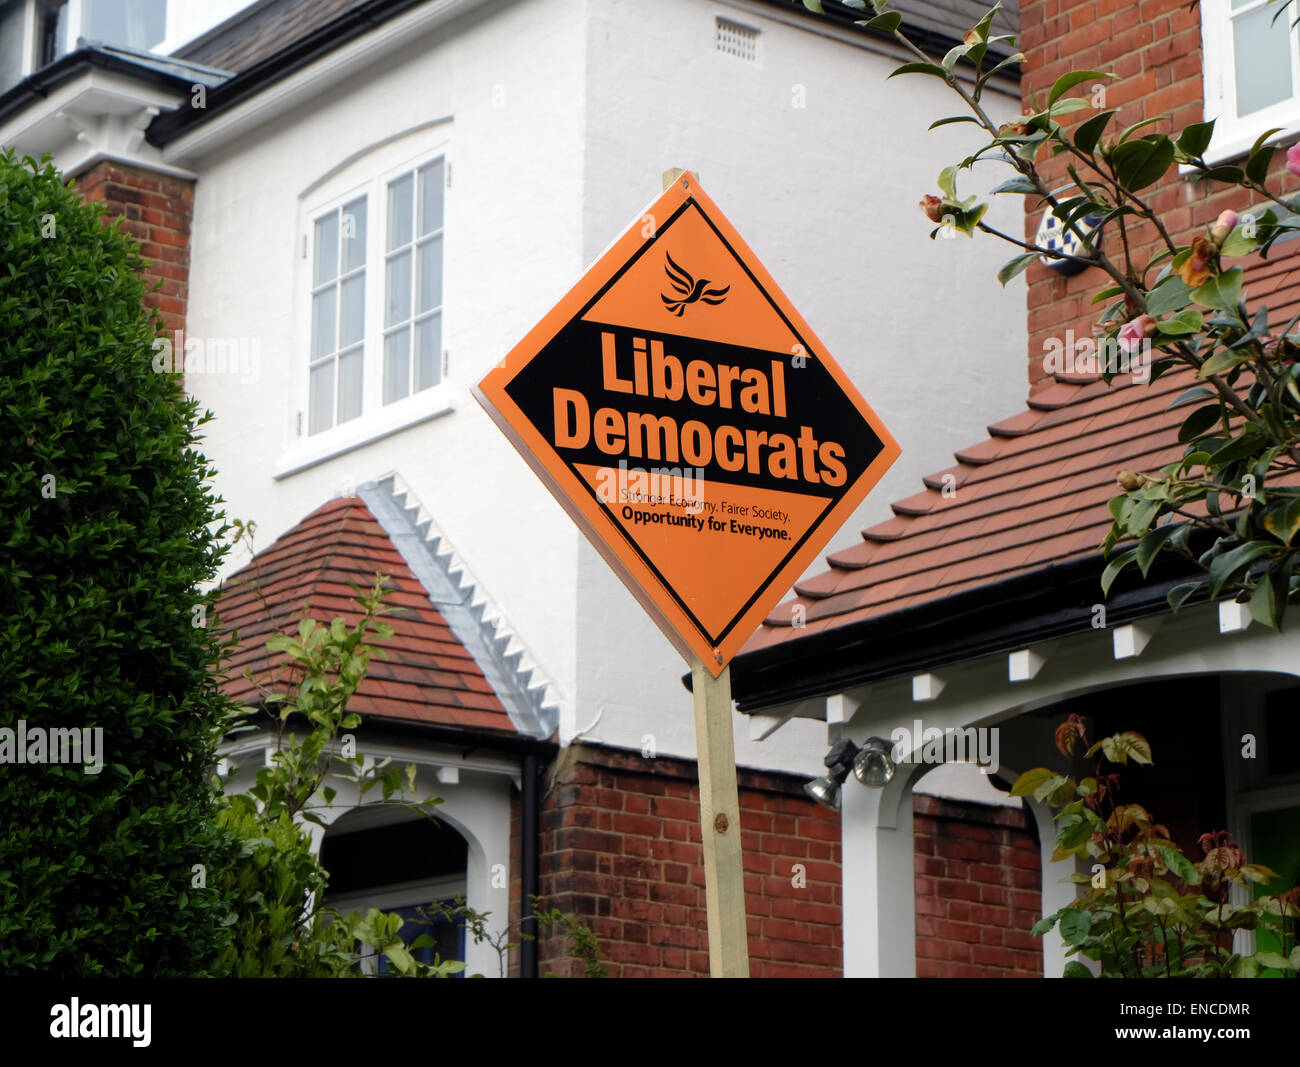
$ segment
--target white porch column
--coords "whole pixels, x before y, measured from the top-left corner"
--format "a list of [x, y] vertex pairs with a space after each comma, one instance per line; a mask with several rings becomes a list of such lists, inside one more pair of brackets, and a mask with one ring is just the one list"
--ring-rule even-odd
[[[1055, 850], [1056, 826], [1050, 808], [1031, 797], [1026, 797], [1025, 802], [1035, 821], [1040, 842], [1041, 910], [1044, 918], [1072, 902], [1077, 894], [1077, 885], [1067, 880], [1077, 869], [1074, 859], [1055, 861], [1051, 858]], [[1058, 929], [1054, 929], [1042, 938], [1044, 978], [1060, 978], [1067, 962], [1064, 944]], [[1076, 956], [1086, 965], [1088, 961]]]
[[851, 774], [843, 785], [842, 802], [843, 969], [845, 977], [916, 977], [914, 851], [911, 767], [903, 765], [889, 785], [882, 789], [865, 788]]

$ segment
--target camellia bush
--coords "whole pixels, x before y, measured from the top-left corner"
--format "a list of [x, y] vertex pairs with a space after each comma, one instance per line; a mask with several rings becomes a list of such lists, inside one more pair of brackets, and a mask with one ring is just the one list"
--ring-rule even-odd
[[226, 862], [209, 776], [215, 758], [213, 728], [228, 708], [209, 670], [218, 657], [217, 636], [203, 624], [211, 598], [196, 591], [215, 575], [223, 551], [219, 503], [208, 487], [209, 467], [194, 447], [204, 417], [174, 378], [150, 367], [160, 322], [145, 307], [137, 245], [70, 189], [52, 166], [0, 153], [0, 974], [65, 977], [217, 974], [225, 910], [217, 895], [200, 887], [206, 872]]
[[[1063, 756], [1093, 759], [1093, 773], [1079, 779], [1041, 767], [1027, 772], [1013, 785], [1012, 796], [1033, 797], [1055, 809], [1057, 828], [1053, 861], [1077, 858], [1091, 866], [1092, 874], [1073, 874], [1072, 880], [1087, 887], [1079, 899], [1040, 921], [1031, 932], [1043, 936], [1058, 926], [1069, 956], [1079, 954], [1098, 963], [1103, 977], [1255, 977], [1268, 972], [1294, 978], [1300, 971], [1300, 951], [1292, 931], [1300, 910], [1300, 886], [1280, 894], [1249, 899], [1254, 887], [1279, 878], [1270, 868], [1248, 863], [1245, 854], [1224, 831], [1203, 834], [1198, 841], [1204, 858], [1194, 864], [1146, 808], [1120, 800], [1122, 784], [1117, 768], [1128, 763], [1151, 764], [1153, 755], [1145, 738], [1129, 730], [1088, 745], [1084, 721], [1073, 713], [1056, 731], [1056, 746]], [[1240, 930], [1270, 932], [1281, 949], [1244, 955], [1232, 951], [1233, 935]], [[1092, 977], [1091, 969], [1074, 959], [1065, 968], [1064, 977]], [[1233, 886], [1245, 900], [1231, 901]]]
[[[915, 57], [892, 74], [934, 78], [947, 84], [965, 107], [963, 113], [938, 119], [931, 128], [952, 124], [975, 125], [988, 142], [939, 174], [938, 193], [925, 196], [920, 206], [939, 232], [982, 233], [1016, 246], [1019, 252], [998, 273], [1003, 285], [1043, 254], [1097, 268], [1109, 278], [1093, 300], [1099, 305], [1096, 338], [1116, 358], [1099, 362], [1107, 382], [1122, 368], [1123, 356], [1151, 346], [1150, 380], [1181, 370], [1190, 380], [1169, 407], [1187, 410], [1178, 432], [1183, 458], [1156, 471], [1118, 471], [1120, 493], [1110, 503], [1113, 527], [1100, 548], [1111, 556], [1101, 575], [1106, 593], [1123, 569], [1135, 563], [1144, 576], [1161, 554], [1181, 557], [1191, 577], [1167, 593], [1175, 611], [1192, 596], [1238, 596], [1260, 622], [1279, 630], [1288, 604], [1300, 598], [1300, 332], [1300, 315], [1281, 322], [1266, 306], [1247, 303], [1244, 267], [1300, 230], [1300, 197], [1268, 179], [1279, 146], [1268, 143], [1282, 130], [1265, 131], [1238, 165], [1209, 164], [1204, 157], [1214, 132], [1213, 120], [1174, 131], [1158, 116], [1124, 127], [1103, 103], [1107, 71], [1082, 70], [1065, 73], [1018, 121], [1000, 125], [987, 114], [982, 99], [992, 76], [1024, 60], [1011, 35], [993, 35], [991, 27], [1001, 5], [996, 5], [944, 56], [930, 56], [900, 31], [902, 17], [881, 0], [842, 0], [844, 6], [864, 12], [859, 24], [887, 32]], [[1078, 242], [1073, 253], [1002, 233], [985, 222], [987, 204], [957, 191], [962, 174], [984, 163], [1009, 172], [992, 194], [1023, 197], [1031, 210], [1049, 210]], [[1145, 198], [1149, 190], [1181, 166], [1209, 193], [1226, 186], [1240, 191], [1240, 205], [1204, 221], [1188, 243], [1179, 243]], [[1286, 177], [1300, 176], [1300, 144], [1285, 149]], [[1278, 17], [1290, 17], [1290, 0], [1276, 1]], [[801, 0], [810, 10], [822, 11], [822, 0]], [[989, 62], [989, 50], [1010, 55]], [[1153, 237], [1157, 251], [1141, 253]]]

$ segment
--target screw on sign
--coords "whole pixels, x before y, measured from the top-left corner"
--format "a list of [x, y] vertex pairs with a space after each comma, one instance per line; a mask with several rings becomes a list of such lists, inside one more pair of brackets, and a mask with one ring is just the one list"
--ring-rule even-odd
[[748, 974], [739, 835], [724, 832], [738, 814], [727, 664], [899, 455], [898, 445], [693, 175], [677, 172], [659, 197], [473, 391], [480, 402], [693, 669], [712, 973]]

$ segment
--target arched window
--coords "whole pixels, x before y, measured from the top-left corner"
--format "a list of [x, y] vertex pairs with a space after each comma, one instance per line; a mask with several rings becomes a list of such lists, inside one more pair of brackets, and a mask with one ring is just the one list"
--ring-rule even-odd
[[[408, 946], [424, 933], [434, 938], [437, 946], [413, 950], [414, 957], [432, 964], [435, 952], [443, 960], [465, 960], [465, 926], [463, 918], [450, 919], [436, 910], [453, 908], [456, 897], [465, 898], [468, 849], [465, 839], [446, 823], [419, 816], [412, 818], [387, 811], [361, 809], [343, 816], [326, 832], [321, 845], [321, 861], [331, 877], [323, 904], [345, 914], [356, 911], [363, 914], [371, 908], [401, 915], [404, 923], [398, 934]], [[383, 958], [373, 962], [381, 974], [387, 967]]]

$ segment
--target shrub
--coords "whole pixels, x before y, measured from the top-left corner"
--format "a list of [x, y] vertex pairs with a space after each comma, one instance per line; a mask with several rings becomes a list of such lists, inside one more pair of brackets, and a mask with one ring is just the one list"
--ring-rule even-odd
[[[219, 658], [215, 630], [204, 625], [211, 598], [196, 591], [214, 576], [223, 551], [220, 503], [206, 483], [213, 472], [194, 447], [206, 419], [175, 378], [152, 370], [153, 346], [161, 321], [144, 307], [138, 246], [65, 185], [52, 164], [0, 155], [0, 661], [0, 813], [0, 973], [67, 977], [210, 974], [225, 936], [217, 894], [200, 888], [207, 870], [224, 862], [208, 777], [225, 702], [209, 669]], [[76, 764], [15, 763], [19, 724], [28, 730], [64, 728], [103, 730], [100, 773]]]

